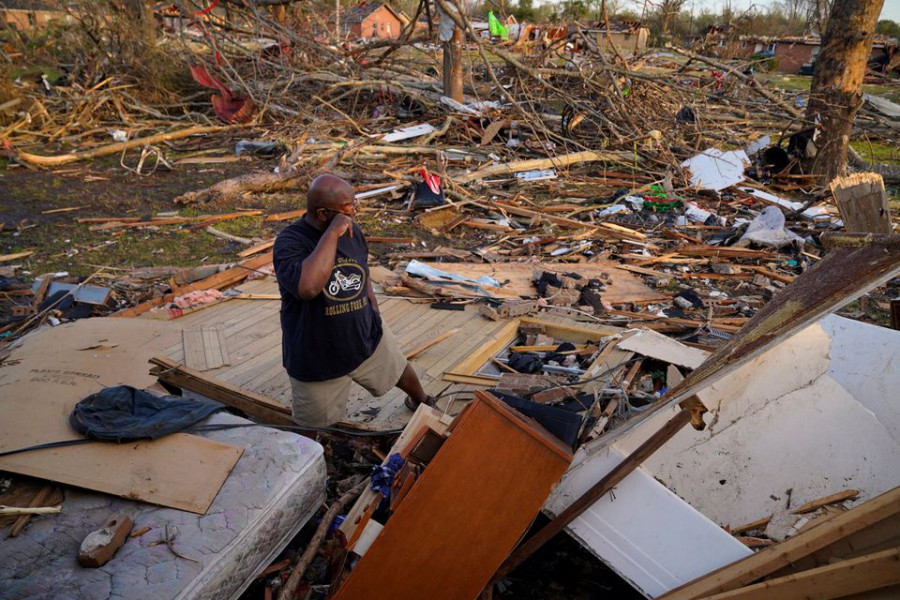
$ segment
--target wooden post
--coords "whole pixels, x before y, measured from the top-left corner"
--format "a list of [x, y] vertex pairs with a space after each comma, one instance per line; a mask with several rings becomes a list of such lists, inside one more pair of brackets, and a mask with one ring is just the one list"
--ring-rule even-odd
[[900, 330], [900, 298], [891, 300], [890, 304], [891, 322], [891, 327], [896, 330]]
[[459, 102], [463, 101], [462, 53], [462, 45], [463, 35], [461, 29], [455, 25], [453, 31], [452, 38], [447, 42], [443, 42], [443, 79], [444, 95], [453, 99]]
[[857, 173], [851, 175], [834, 179], [830, 185], [846, 231], [851, 232], [858, 232], [890, 234], [892, 230], [888, 200], [882, 177], [875, 173]]
[[587, 491], [554, 519], [517, 548], [498, 569], [488, 587], [517, 567], [548, 541], [578, 517], [647, 459], [687, 424], [691, 419], [691, 407], [681, 409], [676, 415], [610, 472]]
[[341, 39], [341, 9], [340, 0], [335, 0], [335, 42], [339, 43]]

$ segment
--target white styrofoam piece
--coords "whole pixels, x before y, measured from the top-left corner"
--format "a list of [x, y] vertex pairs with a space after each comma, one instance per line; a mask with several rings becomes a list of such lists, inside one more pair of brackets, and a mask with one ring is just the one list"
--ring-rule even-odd
[[[900, 384], [900, 332], [830, 315], [754, 359], [698, 394], [710, 411], [704, 432], [685, 427], [641, 466], [718, 525], [739, 526], [784, 509], [787, 489], [791, 489], [791, 505], [795, 506], [849, 488], [860, 490], [861, 501], [900, 485], [900, 412], [897, 401]], [[675, 414], [675, 408], [660, 412], [613, 442], [613, 447], [624, 454], [630, 453]], [[602, 436], [587, 451], [603, 453]]]
[[522, 171], [514, 174], [517, 179], [528, 181], [537, 181], [551, 179], [556, 179], [558, 176], [555, 169], [540, 169], [536, 170]]
[[691, 347], [681, 343], [669, 337], [649, 329], [640, 329], [638, 332], [620, 341], [617, 345], [619, 349], [635, 352], [644, 356], [657, 359], [665, 362], [692, 369], [696, 368], [705, 361], [709, 353], [700, 349]]
[[379, 141], [386, 142], [395, 142], [422, 136], [434, 132], [435, 128], [431, 125], [427, 123], [404, 127], [396, 130], [381, 137]]
[[695, 187], [717, 191], [727, 188], [744, 180], [743, 170], [750, 163], [749, 158], [743, 150], [723, 152], [715, 148], [711, 148], [683, 162], [681, 166], [689, 169], [691, 173], [691, 184]]
[[405, 186], [398, 184], [378, 188], [355, 194], [355, 198], [358, 200], [372, 197], [399, 189], [400, 188]]
[[[567, 528], [568, 532], [647, 597], [655, 597], [711, 571], [752, 554], [750, 550], [640, 469], [630, 474], [608, 494], [598, 500]], [[622, 461], [625, 456], [613, 449], [608, 449], [589, 457], [582, 450], [577, 453], [573, 464], [544, 507], [549, 513], [558, 514]]]

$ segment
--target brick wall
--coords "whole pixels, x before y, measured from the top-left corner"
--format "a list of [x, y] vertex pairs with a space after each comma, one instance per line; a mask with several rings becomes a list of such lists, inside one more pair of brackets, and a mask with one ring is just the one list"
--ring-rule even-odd
[[782, 73], [797, 74], [802, 66], [811, 62], [813, 51], [819, 49], [818, 45], [798, 43], [777, 42], [775, 49], [774, 58], [778, 60], [778, 65], [777, 70]]

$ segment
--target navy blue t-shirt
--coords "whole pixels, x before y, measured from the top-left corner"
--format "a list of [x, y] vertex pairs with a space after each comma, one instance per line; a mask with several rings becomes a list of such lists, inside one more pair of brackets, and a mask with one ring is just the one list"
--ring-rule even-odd
[[373, 354], [382, 337], [382, 325], [380, 317], [374, 310], [366, 293], [369, 281], [368, 246], [360, 228], [354, 222], [352, 238], [346, 235], [339, 237], [335, 262], [331, 275], [322, 292], [310, 300], [301, 300], [297, 291], [303, 261], [313, 252], [324, 232], [317, 229], [303, 218], [290, 225], [277, 236], [274, 246], [274, 266], [282, 300], [281, 313], [283, 364], [290, 376], [301, 381], [322, 381], [346, 375], [355, 369]]

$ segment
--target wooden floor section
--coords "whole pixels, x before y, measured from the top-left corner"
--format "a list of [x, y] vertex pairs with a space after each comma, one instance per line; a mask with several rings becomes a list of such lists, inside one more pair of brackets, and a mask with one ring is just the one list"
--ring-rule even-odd
[[[280, 300], [232, 299], [174, 319], [173, 323], [188, 331], [224, 327], [225, 348], [230, 364], [207, 370], [205, 374], [268, 397], [286, 405], [290, 405], [290, 384], [281, 359], [281, 333], [279, 319]], [[476, 308], [468, 305], [464, 311], [449, 311], [432, 309], [429, 302], [416, 303], [405, 299], [379, 296], [379, 304], [383, 318], [397, 338], [402, 349], [407, 352], [450, 330], [458, 329], [457, 333], [443, 340], [415, 357], [412, 361], [427, 393], [436, 395], [447, 392], [438, 406], [452, 414], [457, 413], [462, 406], [458, 399], [470, 396], [471, 387], [441, 381], [443, 374], [482, 345], [507, 323], [490, 321], [479, 314]], [[405, 394], [396, 388], [381, 398], [375, 398], [354, 383], [350, 396], [347, 421], [357, 428], [380, 431], [403, 428], [412, 414], [404, 405]], [[277, 294], [277, 285], [272, 278], [246, 283], [238, 288], [240, 292], [252, 294]], [[184, 343], [180, 342], [168, 348], [165, 354], [175, 361], [185, 363]], [[454, 396], [448, 392], [461, 392]]]

